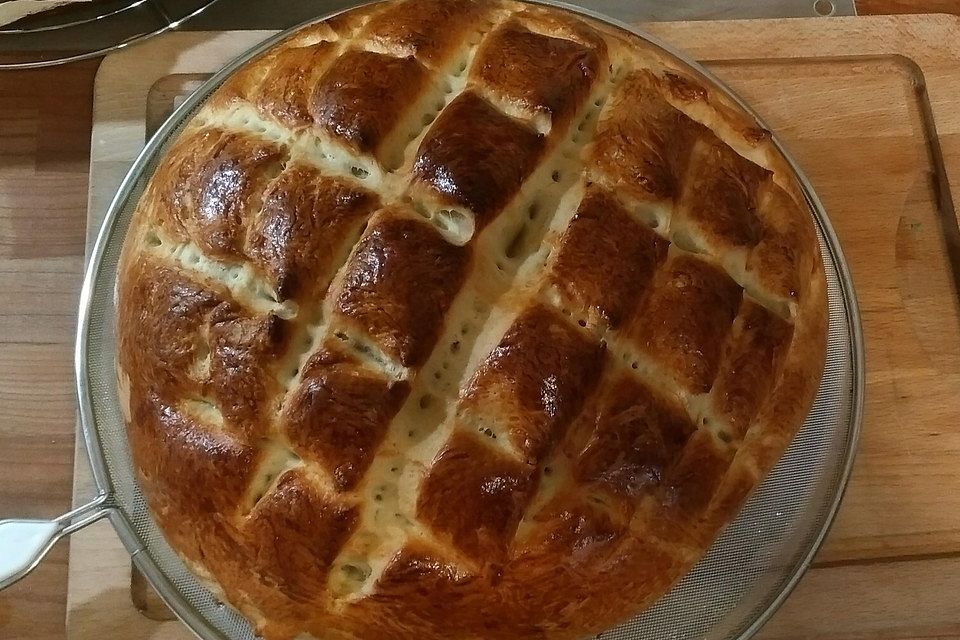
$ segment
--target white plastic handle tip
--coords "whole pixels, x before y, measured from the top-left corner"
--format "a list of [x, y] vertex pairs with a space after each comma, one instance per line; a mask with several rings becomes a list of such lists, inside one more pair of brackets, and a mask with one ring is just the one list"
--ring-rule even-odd
[[34, 520], [0, 520], [0, 589], [7, 587], [26, 575], [29, 571], [33, 569], [57, 538], [61, 527], [56, 521]]

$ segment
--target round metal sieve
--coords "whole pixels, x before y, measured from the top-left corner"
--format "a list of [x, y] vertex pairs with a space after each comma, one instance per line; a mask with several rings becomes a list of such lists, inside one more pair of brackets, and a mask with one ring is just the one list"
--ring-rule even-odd
[[[837, 511], [852, 465], [861, 422], [864, 383], [863, 350], [859, 313], [850, 276], [833, 229], [810, 184], [781, 143], [773, 138], [796, 173], [816, 223], [828, 281], [829, 315], [828, 353], [819, 391], [807, 420], [777, 465], [697, 566], [650, 609], [623, 625], [598, 636], [604, 640], [700, 638], [707, 640], [748, 639], [764, 624], [792, 590], [818, 550]], [[25, 575], [57, 539], [102, 517], [109, 517], [136, 564], [173, 611], [200, 637], [206, 640], [254, 640], [253, 628], [231, 608], [219, 602], [186, 568], [164, 539], [151, 516], [136, 481], [116, 387], [114, 318], [116, 269], [125, 233], [143, 190], [170, 143], [205, 100], [237, 67], [290, 34], [291, 30], [275, 36], [234, 61], [197, 90], [153, 136], [122, 183], [108, 211], [89, 263], [81, 297], [76, 353], [77, 389], [83, 433], [99, 495], [89, 504], [54, 521], [6, 521], [0, 525], [0, 589]], [[585, 9], [543, 1], [627, 29], [667, 50], [703, 81], [730, 95], [750, 113], [754, 113], [711, 73], [658, 41], [628, 26]]]

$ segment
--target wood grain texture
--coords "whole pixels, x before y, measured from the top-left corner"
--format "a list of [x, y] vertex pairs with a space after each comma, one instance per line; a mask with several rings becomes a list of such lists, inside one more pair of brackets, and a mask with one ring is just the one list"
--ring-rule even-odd
[[926, 639], [955, 640], [960, 637], [960, 620], [956, 594], [960, 592], [960, 557], [945, 557], [812, 569], [802, 580], [795, 591], [757, 637], [763, 640], [915, 640]]
[[[714, 68], [763, 115], [796, 154], [829, 212], [850, 264], [860, 299], [867, 356], [867, 398], [864, 432], [855, 472], [838, 522], [818, 559], [825, 562], [960, 551], [960, 491], [943, 491], [960, 449], [960, 434], [945, 426], [960, 421], [960, 403], [951, 400], [960, 383], [960, 314], [957, 303], [957, 274], [949, 259], [947, 244], [957, 240], [957, 223], [951, 211], [944, 211], [927, 176], [943, 172], [930, 157], [930, 139], [920, 72], [903, 58], [881, 56], [857, 60], [793, 60], [785, 67], [765, 62], [724, 62]], [[954, 130], [950, 112], [937, 115], [944, 132]], [[950, 140], [942, 140], [945, 150], [954, 148]]]
[[956, 0], [856, 0], [857, 11], [861, 15], [915, 14], [920, 13], [943, 13], [960, 14], [960, 2]]
[[[871, 242], [894, 239], [894, 259], [909, 259], [902, 286], [876, 275], [882, 295], [870, 305], [876, 328], [867, 340], [896, 341], [903, 322], [885, 312], [900, 298], [909, 298], [910, 322], [921, 329], [910, 342], [869, 355], [870, 403], [881, 400], [868, 414], [862, 450], [849, 496], [821, 561], [825, 564], [811, 571], [767, 628], [762, 637], [844, 639], [960, 638], [955, 541], [960, 515], [944, 507], [940, 497], [956, 496], [956, 470], [960, 456], [955, 438], [956, 400], [933, 407], [923, 397], [957, 390], [955, 382], [938, 375], [951, 360], [951, 346], [939, 354], [937, 329], [936, 302], [919, 295], [935, 267], [925, 263], [924, 240], [911, 241], [926, 223], [902, 216], [895, 235], [866, 223], [853, 229]], [[73, 407], [70, 350], [82, 259], [90, 99], [96, 62], [36, 72], [0, 73], [0, 257], [13, 259], [0, 274], [0, 349], [0, 431], [0, 517], [19, 515], [54, 516], [68, 505], [73, 442]], [[0, 638], [63, 639], [67, 555], [63, 544], [28, 579], [0, 595]], [[924, 48], [932, 57], [923, 70], [933, 106], [955, 111], [960, 97], [944, 88], [958, 72], [956, 24], [948, 24], [939, 32], [926, 31], [913, 22], [890, 25], [884, 35], [903, 56]], [[737, 52], [741, 40], [789, 56], [791, 47], [841, 56], [850, 44], [823, 38], [815, 32], [782, 33], [760, 29], [731, 29], [719, 43], [699, 31], [661, 34], [689, 49], [711, 45]], [[838, 166], [860, 177], [877, 157], [884, 158], [884, 168], [916, 186], [894, 190], [907, 201], [929, 203], [929, 188], [922, 172], [916, 173], [916, 150], [909, 165], [875, 154], [905, 139], [902, 132], [858, 155], [855, 131], [840, 140], [851, 148]], [[116, 568], [90, 575], [90, 582], [120, 578], [121, 590], [103, 594], [97, 606], [86, 611], [82, 629], [115, 619], [141, 621], [124, 613], [129, 601], [129, 562], [124, 553]], [[945, 160], [955, 168], [960, 162], [960, 130], [938, 124]], [[921, 373], [913, 383], [875, 375], [873, 362], [894, 364], [906, 356], [904, 371]], [[919, 475], [934, 492], [917, 497], [887, 490]], [[111, 626], [112, 633], [89, 636], [117, 638], [172, 638], [138, 626], [134, 632]], [[88, 549], [100, 549], [116, 538], [104, 524], [81, 535], [90, 539]], [[910, 2], [910, 10], [956, 11], [953, 0]], [[895, 11], [907, 2], [861, 0], [861, 12]], [[941, 519], [937, 529], [909, 529], [914, 516]], [[859, 274], [872, 271], [874, 254], [868, 249], [861, 252]], [[836, 191], [829, 206], [855, 201], [856, 195]], [[119, 122], [115, 134], [127, 138], [137, 123]], [[850, 257], [861, 237], [841, 239]], [[911, 428], [920, 411], [926, 430]], [[871, 47], [881, 51], [887, 43], [877, 36]], [[883, 191], [887, 185], [873, 182], [868, 191]], [[887, 464], [888, 450], [901, 452]], [[179, 65], [172, 53], [167, 68]], [[848, 513], [858, 501], [860, 513]], [[120, 93], [130, 100], [133, 89]], [[849, 27], [862, 35], [868, 29]], [[861, 302], [868, 307], [862, 286]]]
[[[0, 517], [55, 517], [70, 507], [75, 423], [75, 405], [73, 389], [72, 348], [83, 259], [93, 79], [99, 63], [94, 61], [63, 70], [0, 73]], [[21, 640], [63, 637], [67, 567], [67, 544], [59, 545], [30, 577], [0, 595], [0, 637]]]

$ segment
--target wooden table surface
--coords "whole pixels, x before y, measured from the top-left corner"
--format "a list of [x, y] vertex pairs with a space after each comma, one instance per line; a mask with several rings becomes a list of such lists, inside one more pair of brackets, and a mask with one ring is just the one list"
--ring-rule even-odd
[[[0, 517], [54, 517], [68, 510], [71, 496], [75, 415], [72, 362], [72, 348], [83, 263], [93, 84], [99, 60], [44, 70], [0, 72]], [[0, 595], [0, 638], [15, 640], [63, 640], [64, 631], [68, 545], [61, 542], [29, 577]], [[941, 12], [960, 13], [960, 0], [857, 0], [862, 14]]]

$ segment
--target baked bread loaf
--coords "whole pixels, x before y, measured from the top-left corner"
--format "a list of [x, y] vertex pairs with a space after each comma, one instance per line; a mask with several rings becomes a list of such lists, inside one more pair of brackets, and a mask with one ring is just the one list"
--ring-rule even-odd
[[827, 319], [825, 278], [813, 219], [784, 160], [752, 118], [662, 50], [633, 35], [562, 10], [504, 1], [404, 0], [365, 7], [301, 30], [236, 72], [193, 117], [153, 174], [129, 230], [119, 272], [118, 322], [120, 383], [132, 452], [149, 505], [174, 550], [267, 638], [470, 640], [584, 638], [649, 606], [697, 561], [779, 457], [810, 409], [823, 369]]

